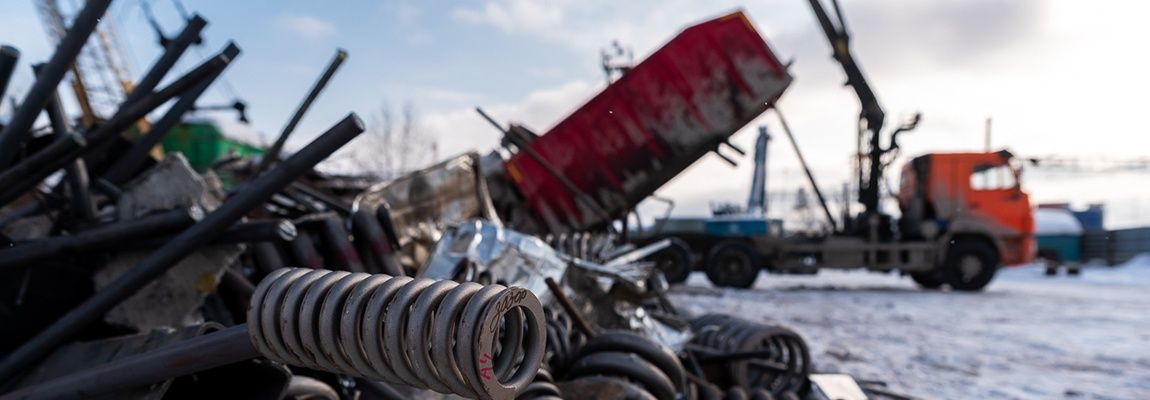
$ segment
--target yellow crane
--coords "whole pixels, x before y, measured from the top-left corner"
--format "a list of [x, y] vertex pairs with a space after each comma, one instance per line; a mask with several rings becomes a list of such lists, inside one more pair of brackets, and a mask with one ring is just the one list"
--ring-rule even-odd
[[[81, 112], [81, 124], [86, 128], [99, 120], [110, 116], [133, 88], [133, 83], [123, 56], [123, 50], [115, 30], [115, 24], [110, 15], [105, 15], [86, 46], [71, 68], [71, 85]], [[65, 34], [67, 28], [66, 24], [82, 6], [75, 1], [65, 4], [59, 0], [33, 0], [40, 18], [53, 45], [58, 44]], [[136, 126], [142, 133], [147, 127], [147, 122], [141, 119]]]

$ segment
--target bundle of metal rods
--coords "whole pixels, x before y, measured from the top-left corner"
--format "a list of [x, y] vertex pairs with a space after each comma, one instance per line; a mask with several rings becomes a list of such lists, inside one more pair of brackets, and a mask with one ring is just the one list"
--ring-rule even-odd
[[[113, 1], [94, 0], [86, 2], [71, 22], [50, 59], [34, 67], [35, 79], [0, 131], [0, 284], [6, 289], [0, 307], [0, 393], [9, 392], [114, 360], [108, 355], [75, 358], [74, 348], [98, 344], [107, 350], [131, 341], [151, 343], [166, 330], [152, 330], [147, 323], [127, 324], [112, 316], [117, 308], [175, 277], [191, 263], [206, 263], [196, 258], [221, 248], [229, 256], [204, 260], [228, 260], [228, 265], [208, 265], [192, 282], [192, 304], [176, 295], [144, 298], [148, 307], [175, 320], [201, 321], [230, 328], [203, 337], [200, 341], [219, 340], [246, 321], [248, 305], [260, 280], [282, 267], [334, 268], [351, 272], [404, 275], [394, 257], [395, 239], [385, 210], [350, 210], [343, 199], [316, 186], [316, 165], [364, 131], [361, 118], [351, 113], [294, 153], [281, 155], [286, 140], [348, 55], [340, 49], [282, 130], [276, 144], [258, 159], [250, 160], [251, 172], [228, 188], [207, 185], [202, 194], [141, 210], [137, 196], [161, 196], [154, 193], [135, 193], [148, 188], [148, 179], [166, 179], [158, 169], [171, 167], [153, 157], [155, 149], [242, 52], [234, 42], [180, 75], [173, 69], [191, 46], [195, 45], [208, 22], [197, 14], [188, 19], [181, 32], [164, 42], [161, 54], [110, 115], [88, 124], [68, 118], [57, 91]], [[20, 71], [20, 51], [0, 45], [0, 98], [4, 98], [10, 79]], [[304, 380], [293, 368], [291, 387], [337, 386], [338, 376], [313, 371]], [[130, 371], [166, 381], [202, 370], [177, 370]], [[203, 346], [193, 339], [175, 342], [202, 350], [208, 359], [213, 351], [230, 352], [235, 348]], [[311, 205], [306, 215], [281, 215], [284, 202]], [[47, 129], [33, 126], [43, 113], [49, 122]], [[140, 126], [147, 128], [130, 140], [124, 133]], [[392, 390], [374, 382], [365, 385], [376, 392]], [[163, 110], [158, 119], [138, 124], [156, 110]], [[71, 370], [52, 367], [63, 357]], [[89, 396], [89, 392], [74, 392], [63, 396]], [[205, 185], [197, 173], [192, 182]], [[147, 345], [124, 354], [140, 353]]]

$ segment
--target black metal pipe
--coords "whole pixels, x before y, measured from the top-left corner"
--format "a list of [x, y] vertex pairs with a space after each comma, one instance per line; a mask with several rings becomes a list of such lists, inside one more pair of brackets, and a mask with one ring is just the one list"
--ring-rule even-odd
[[224, 286], [234, 294], [242, 297], [243, 303], [247, 305], [255, 291], [255, 286], [239, 271], [235, 268], [226, 268], [220, 282], [221, 286]]
[[291, 190], [296, 191], [305, 195], [328, 207], [333, 211], [345, 216], [351, 214], [351, 207], [346, 204], [342, 201], [334, 198], [304, 183], [296, 181], [290, 187]]
[[22, 388], [0, 396], [1, 400], [18, 399], [67, 399], [92, 398], [113, 394], [124, 390], [143, 386], [261, 356], [250, 340], [247, 325], [243, 324], [182, 341], [147, 352], [127, 357], [38, 384]]
[[[210, 241], [211, 245], [253, 243], [262, 242], [289, 242], [297, 236], [296, 226], [287, 220], [268, 220], [262, 221], [242, 223], [233, 225]], [[161, 237], [152, 239], [119, 243], [115, 247], [119, 249], [149, 249], [161, 247], [168, 242], [175, 239], [171, 237]]]
[[[114, 184], [122, 184], [131, 178], [133, 173], [140, 167], [149, 156], [150, 151], [182, 120], [183, 115], [192, 109], [199, 98], [225, 70], [221, 69], [212, 74], [186, 93], [182, 94], [177, 102], [165, 112], [163, 116], [150, 127], [147, 133], [137, 139], [127, 153], [118, 159], [108, 170], [104, 175], [104, 179]], [[224, 52], [230, 58], [235, 58], [239, 53], [239, 49], [235, 47], [229, 47]]]
[[297, 108], [288, 123], [281, 132], [277, 139], [267, 151], [256, 168], [255, 174], [259, 174], [266, 170], [270, 165], [279, 160], [279, 154], [287, 140], [311, 105], [326, 86], [331, 78], [341, 65], [347, 56], [347, 52], [343, 49], [337, 49], [337, 52], [319, 79], [317, 80], [304, 100]]
[[158, 91], [141, 95], [140, 99], [132, 103], [125, 103], [121, 105], [113, 117], [106, 123], [99, 128], [91, 132], [87, 137], [94, 143], [102, 142], [119, 134], [145, 115], [169, 100], [183, 94], [196, 87], [205, 80], [214, 76], [227, 67], [241, 52], [238, 46], [233, 42], [228, 42], [224, 49], [218, 54], [204, 62], [175, 81]]
[[[89, 179], [86, 166], [82, 160], [76, 160], [65, 166], [66, 180], [73, 211], [83, 221], [91, 221], [95, 216], [96, 210], [91, 198], [89, 190]], [[63, 110], [59, 97], [58, 92], [54, 90], [46, 107], [46, 112], [55, 136], [64, 137], [73, 134]], [[43, 69], [43, 64], [38, 64], [32, 68], [38, 74]]]
[[396, 251], [400, 248], [398, 241], [399, 237], [395, 229], [393, 220], [386, 205], [379, 205], [376, 210], [376, 216], [383, 231], [386, 236], [387, 241], [391, 246], [392, 252]]
[[325, 262], [320, 256], [315, 246], [314, 242], [308, 234], [301, 232], [289, 245], [293, 260], [296, 263], [291, 267], [323, 268]]
[[0, 362], [0, 382], [8, 381], [41, 359], [53, 348], [71, 338], [81, 329], [100, 319], [105, 313], [163, 274], [190, 253], [204, 245], [250, 211], [258, 206], [348, 142], [363, 132], [364, 128], [361, 120], [354, 113], [349, 115], [305, 147], [252, 182], [240, 192], [229, 199], [198, 223], [184, 231], [166, 245], [154, 252], [76, 308], [70, 311], [31, 340], [23, 344]]
[[227, 66], [233, 58], [227, 54], [238, 54], [238, 48], [230, 42], [223, 52], [206, 61], [160, 91], [146, 96], [132, 105], [122, 105], [113, 118], [95, 130], [84, 135], [84, 139], [93, 146], [75, 146], [68, 143], [56, 143], [36, 153], [19, 163], [0, 172], [0, 204], [6, 204], [15, 198], [33, 188], [42, 180], [105, 141], [114, 137], [151, 111], [172, 98], [190, 89], [204, 79]]
[[403, 272], [393, 255], [394, 251], [387, 237], [379, 223], [371, 213], [365, 210], [358, 210], [351, 215], [351, 224], [354, 242], [364, 255], [364, 261], [373, 268], [375, 273], [382, 273], [394, 276], [402, 276]]
[[30, 137], [32, 125], [46, 105], [67, 71], [72, 65], [102, 16], [111, 4], [112, 0], [93, 0], [87, 1], [57, 46], [55, 52], [35, 81], [9, 122], [0, 133], [0, 169], [12, 165], [20, 151], [21, 144]]
[[162, 212], [132, 220], [108, 224], [78, 232], [74, 235], [46, 238], [18, 244], [0, 251], [0, 270], [8, 270], [21, 267], [27, 267], [36, 261], [53, 257], [70, 252], [80, 252], [104, 249], [117, 243], [171, 232], [189, 227], [203, 218], [204, 212], [199, 206]]
[[260, 276], [265, 276], [275, 270], [281, 268], [286, 267], [280, 252], [275, 244], [268, 242], [260, 242], [252, 245], [250, 249], [253, 261]]
[[158, 85], [192, 43], [198, 41], [201, 32], [206, 26], [208, 22], [196, 13], [189, 20], [181, 32], [167, 44], [159, 59], [152, 66], [149, 70], [135, 85], [131, 93], [126, 96], [123, 104], [130, 104], [136, 102], [145, 95], [151, 93]]
[[324, 217], [304, 220], [302, 228], [317, 231], [323, 244], [324, 254], [324, 259], [329, 265], [324, 266], [328, 268], [340, 268], [354, 272], [366, 272], [355, 248], [349, 240], [347, 231], [343, 226], [342, 220], [332, 213]]
[[0, 103], [2, 103], [6, 89], [10, 81], [11, 77], [14, 73], [20, 56], [20, 52], [17, 48], [7, 45], [2, 45], [0, 48]]
[[267, 242], [271, 241], [278, 242], [286, 242], [290, 241], [296, 237], [298, 233], [294, 224], [290, 221], [282, 219], [269, 220], [243, 223], [234, 225], [215, 239], [224, 243], [236, 243]]
[[66, 166], [75, 159], [88, 144], [83, 135], [73, 132], [66, 135], [57, 137], [49, 145], [23, 161], [0, 172], [0, 205], [7, 204], [32, 189], [52, 173]]

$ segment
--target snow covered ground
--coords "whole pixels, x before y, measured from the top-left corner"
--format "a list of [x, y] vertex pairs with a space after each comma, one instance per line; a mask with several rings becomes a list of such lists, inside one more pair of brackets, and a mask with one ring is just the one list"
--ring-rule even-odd
[[796, 329], [809, 341], [817, 371], [850, 373], [858, 379], [884, 381], [895, 391], [927, 399], [981, 399], [986, 398], [1027, 399], [1150, 399], [1150, 256], [1142, 256], [1120, 267], [1085, 267], [1081, 277], [1046, 278], [1038, 265], [1003, 270], [983, 293], [920, 291], [909, 278], [858, 271], [825, 271], [816, 276], [761, 275], [754, 290], [714, 289], [701, 273], [695, 273], [687, 283], [672, 290], [672, 301], [689, 313], [721, 312], [755, 320], [775, 320]]

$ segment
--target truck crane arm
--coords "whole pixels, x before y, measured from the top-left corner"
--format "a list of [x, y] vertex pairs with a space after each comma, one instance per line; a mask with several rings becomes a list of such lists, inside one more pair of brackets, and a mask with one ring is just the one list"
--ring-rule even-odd
[[843, 68], [847, 78], [846, 84], [852, 87], [860, 101], [862, 107], [861, 116], [867, 123], [867, 129], [872, 132], [880, 132], [884, 124], [885, 114], [874, 93], [860, 68], [854, 59], [849, 47], [850, 39], [838, 0], [831, 0], [835, 13], [833, 21], [822, 5], [822, 0], [808, 0], [833, 50], [833, 57]]

